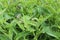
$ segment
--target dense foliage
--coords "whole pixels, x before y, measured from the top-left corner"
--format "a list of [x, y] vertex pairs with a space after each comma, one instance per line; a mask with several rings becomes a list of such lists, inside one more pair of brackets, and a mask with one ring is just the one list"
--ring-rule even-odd
[[60, 40], [60, 0], [0, 0], [0, 40]]

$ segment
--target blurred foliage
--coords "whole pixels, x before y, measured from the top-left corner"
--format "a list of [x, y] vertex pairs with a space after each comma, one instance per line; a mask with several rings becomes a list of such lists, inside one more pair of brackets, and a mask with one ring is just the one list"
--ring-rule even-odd
[[60, 40], [60, 0], [0, 0], [0, 40]]

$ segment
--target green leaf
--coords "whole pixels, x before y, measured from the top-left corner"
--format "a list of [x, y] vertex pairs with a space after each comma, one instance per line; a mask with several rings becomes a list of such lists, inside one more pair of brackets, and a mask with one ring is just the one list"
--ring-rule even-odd
[[22, 37], [24, 37], [30, 34], [28, 33], [30, 32], [20, 32], [22, 33], [18, 33], [15, 37], [15, 40], [17, 40]]

